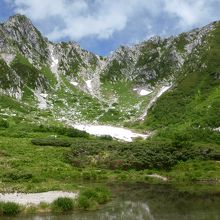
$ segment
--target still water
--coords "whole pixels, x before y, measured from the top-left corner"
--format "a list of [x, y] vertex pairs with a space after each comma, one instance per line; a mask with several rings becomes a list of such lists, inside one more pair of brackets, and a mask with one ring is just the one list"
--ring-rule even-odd
[[154, 185], [136, 184], [134, 185], [121, 185], [111, 186], [113, 193], [113, 200], [106, 205], [101, 207], [99, 210], [86, 212], [76, 212], [66, 215], [42, 215], [2, 218], [2, 220], [220, 220], [220, 194], [205, 194], [199, 195], [183, 192], [179, 192], [168, 186], [160, 185]]

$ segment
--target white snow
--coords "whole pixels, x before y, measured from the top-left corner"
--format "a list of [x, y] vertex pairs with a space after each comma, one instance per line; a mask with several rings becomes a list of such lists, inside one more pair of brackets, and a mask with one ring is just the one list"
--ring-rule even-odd
[[48, 94], [46, 93], [41, 93], [40, 96], [44, 97], [42, 98], [47, 98]]
[[101, 125], [83, 124], [73, 124], [72, 126], [77, 129], [85, 131], [90, 134], [98, 136], [107, 135], [109, 135], [117, 139], [129, 142], [132, 142], [134, 137], [135, 138], [140, 137], [145, 139], [146, 138], [150, 135], [135, 133], [128, 129], [117, 127], [105, 125]]
[[79, 83], [78, 82], [70, 81], [71, 84], [75, 86], [77, 86]]
[[153, 92], [148, 90], [142, 89], [141, 89], [139, 93], [141, 96], [145, 96]]
[[39, 93], [39, 91], [35, 91], [34, 93], [38, 101], [38, 108], [41, 109], [46, 109], [47, 107], [46, 97], [49, 95], [45, 93]]
[[169, 179], [167, 177], [156, 174], [150, 174], [146, 176], [156, 178], [163, 180], [163, 181], [167, 181]]
[[220, 133], [220, 127], [213, 129], [215, 131], [219, 131]]
[[48, 203], [52, 203], [55, 200], [60, 197], [67, 197], [75, 199], [76, 198], [78, 194], [76, 193], [71, 192], [55, 191], [47, 191], [49, 192], [35, 193], [0, 193], [0, 201], [3, 202], [14, 202], [23, 205], [34, 204], [36, 205], [42, 202]]
[[155, 100], [156, 102], [157, 99], [158, 98], [169, 89], [170, 89], [172, 85], [168, 85], [170, 86], [164, 86], [160, 89], [155, 98], [156, 98]]
[[2, 53], [1, 53], [0, 57], [1, 55], [1, 57], [8, 65], [14, 60], [15, 56], [14, 54]]
[[88, 88], [88, 89], [92, 89], [92, 83], [91, 85], [92, 80], [89, 80], [85, 81]]
[[55, 72], [56, 73], [58, 68], [58, 64], [59, 60], [53, 56], [52, 52], [51, 54], [51, 60], [52, 58], [51, 68], [52, 72]]
[[167, 85], [169, 86], [165, 86], [161, 87], [161, 88], [149, 103], [144, 112], [141, 116], [140, 119], [143, 120], [144, 120], [144, 119], [146, 116], [148, 112], [148, 111], [151, 107], [157, 100], [160, 96], [172, 87], [172, 85]]
[[57, 57], [54, 56], [54, 47], [51, 43], [49, 46], [49, 47], [51, 59], [52, 63], [51, 61], [51, 65], [50, 67], [52, 68], [50, 68], [53, 73], [55, 74], [58, 84], [57, 83], [56, 88], [57, 90], [60, 86], [60, 77], [58, 71], [58, 65], [59, 61]]

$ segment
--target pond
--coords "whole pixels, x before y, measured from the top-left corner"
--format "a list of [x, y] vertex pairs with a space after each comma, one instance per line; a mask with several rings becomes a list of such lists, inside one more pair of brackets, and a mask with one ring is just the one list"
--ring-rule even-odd
[[2, 220], [75, 220], [220, 220], [220, 194], [214, 193], [198, 195], [185, 192], [180, 192], [167, 185], [150, 185], [141, 183], [139, 184], [134, 184], [112, 185], [113, 196], [112, 201], [95, 211], [80, 211], [65, 215], [38, 215], [32, 216], [10, 217], [2, 218]]

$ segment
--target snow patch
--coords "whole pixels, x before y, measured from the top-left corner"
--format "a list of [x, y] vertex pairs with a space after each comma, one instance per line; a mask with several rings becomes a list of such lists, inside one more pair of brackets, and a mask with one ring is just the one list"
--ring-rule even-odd
[[8, 65], [14, 60], [15, 56], [14, 54], [3, 53], [0, 55], [1, 57]]
[[42, 202], [48, 203], [52, 203], [55, 200], [60, 197], [68, 197], [74, 199], [76, 198], [78, 194], [76, 193], [71, 192], [55, 191], [47, 191], [49, 192], [35, 193], [0, 193], [0, 201], [3, 202], [14, 202], [22, 205], [35, 204], [39, 204]]
[[144, 96], [148, 95], [149, 94], [153, 92], [148, 90], [142, 89], [141, 89], [139, 93], [139, 95]]
[[[169, 89], [170, 89], [172, 85], [168, 85], [170, 86], [164, 86], [160, 89], [155, 98], [157, 99], [158, 98]], [[156, 100], [155, 99], [155, 101], [156, 101]]]
[[41, 109], [46, 109], [47, 107], [46, 97], [49, 95], [45, 93], [40, 93], [37, 91], [34, 92], [34, 93], [38, 101], [38, 108]]
[[215, 128], [212, 130], [220, 132], [220, 127], [216, 128]]
[[58, 83], [56, 88], [57, 90], [60, 86], [60, 77], [58, 71], [58, 65], [59, 61], [57, 57], [54, 56], [54, 47], [51, 43], [49, 46], [50, 56], [51, 58], [51, 62], [52, 60], [50, 68], [51, 70], [55, 75]]
[[85, 81], [88, 88], [89, 89], [91, 90], [92, 88], [92, 82], [91, 84], [92, 80], [88, 80], [86, 81]]
[[140, 118], [141, 120], [145, 120], [144, 119], [147, 115], [149, 109], [150, 109], [160, 96], [172, 87], [172, 85], [167, 85], [169, 86], [163, 86], [151, 100], [146, 108], [144, 112]]
[[90, 134], [98, 136], [107, 135], [109, 135], [117, 139], [129, 142], [133, 142], [133, 138], [137, 138], [140, 137], [146, 139], [149, 135], [142, 134], [138, 133], [136, 133], [128, 129], [117, 127], [110, 126], [104, 125], [100, 125], [82, 124], [73, 124], [72, 126], [77, 129], [85, 131]]
[[169, 179], [167, 177], [156, 174], [151, 174], [147, 175], [147, 177], [151, 177], [160, 179], [164, 181], [167, 181]]
[[78, 82], [70, 81], [70, 82], [73, 86], [77, 86], [79, 83]]
[[42, 98], [47, 98], [48, 94], [44, 93], [41, 93], [40, 96], [44, 97]]
[[56, 58], [51, 54], [52, 63], [51, 64], [51, 68], [52, 72], [57, 72], [58, 66], [58, 62], [59, 62], [57, 58]]

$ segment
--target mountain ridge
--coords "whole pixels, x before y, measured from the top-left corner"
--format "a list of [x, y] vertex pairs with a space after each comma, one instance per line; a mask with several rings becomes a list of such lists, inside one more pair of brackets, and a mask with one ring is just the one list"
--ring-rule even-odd
[[[64, 118], [79, 121], [94, 121], [114, 123], [138, 120], [145, 110], [147, 106], [164, 86], [175, 85], [178, 80], [186, 69], [206, 68], [202, 60], [199, 51], [208, 51], [209, 44], [207, 39], [214, 30], [218, 26], [219, 22], [213, 22], [202, 28], [183, 33], [175, 37], [164, 38], [158, 37], [154, 37], [148, 40], [132, 46], [121, 46], [113, 53], [106, 57], [99, 56], [83, 49], [75, 42], [66, 42], [54, 43], [43, 37], [39, 31], [35, 28], [29, 19], [22, 15], [16, 15], [10, 17], [8, 21], [0, 25], [0, 58], [2, 73], [1, 80], [1, 93], [11, 97], [26, 105], [49, 112], [48, 114], [55, 118], [59, 119]], [[36, 109], [37, 116], [42, 114]]]

